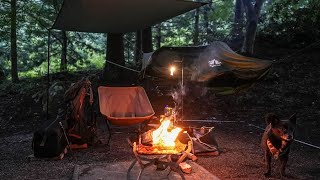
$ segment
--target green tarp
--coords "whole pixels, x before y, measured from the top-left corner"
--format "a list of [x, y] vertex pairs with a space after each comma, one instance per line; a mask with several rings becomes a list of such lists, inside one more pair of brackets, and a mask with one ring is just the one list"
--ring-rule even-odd
[[184, 75], [184, 80], [205, 84], [205, 85], [218, 94], [232, 94], [251, 87], [255, 82], [263, 77], [271, 69], [272, 61], [243, 56], [235, 52], [225, 43], [216, 41], [207, 46], [189, 47], [162, 47], [150, 55], [152, 56], [144, 57], [142, 69], [145, 73], [154, 76], [164, 78], [171, 78], [169, 67], [173, 65], [177, 67], [177, 70], [173, 78], [181, 78], [181, 64], [183, 65]]

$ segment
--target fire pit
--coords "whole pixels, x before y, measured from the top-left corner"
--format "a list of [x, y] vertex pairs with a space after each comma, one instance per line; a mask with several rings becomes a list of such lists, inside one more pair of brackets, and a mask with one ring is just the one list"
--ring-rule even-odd
[[[176, 154], [166, 154], [166, 151], [162, 151], [162, 155], [158, 150], [157, 154], [152, 154], [151, 152], [148, 154], [139, 154], [137, 150], [140, 145], [136, 145], [136, 142], [133, 143], [133, 152], [136, 158], [131, 164], [128, 170], [127, 175], [127, 179], [130, 179], [130, 172], [134, 165], [138, 162], [141, 169], [140, 170], [137, 179], [140, 179], [142, 173], [145, 168], [152, 165], [156, 165], [158, 169], [163, 170], [167, 168], [168, 167], [170, 167], [170, 172], [166, 175], [169, 176], [172, 171], [172, 170], [178, 173], [181, 177], [181, 178], [185, 180], [185, 178], [179, 166], [179, 164], [185, 160], [185, 158], [194, 156], [191, 152], [192, 147], [192, 143], [193, 142], [189, 141], [187, 146], [188, 148], [184, 151], [180, 153]], [[146, 160], [146, 163], [141, 162]], [[175, 156], [173, 158], [173, 155], [177, 155]], [[175, 158], [180, 157], [177, 159]]]
[[188, 157], [196, 161], [196, 157], [191, 153], [192, 147], [192, 143], [191, 139], [185, 144], [176, 139], [177, 137], [182, 130], [181, 128], [175, 127], [172, 125], [172, 121], [168, 118], [163, 118], [160, 120], [161, 124], [156, 130], [150, 130], [144, 134], [142, 142], [152, 141], [153, 142], [146, 145], [141, 143], [140, 139], [138, 145], [135, 141], [132, 145], [133, 152], [136, 158], [131, 164], [128, 170], [127, 174], [127, 178], [130, 179], [130, 171], [138, 161], [140, 168], [139, 174], [137, 179], [140, 179], [142, 173], [145, 168], [152, 165], [156, 165], [158, 170], [163, 170], [170, 166], [170, 170], [167, 176], [169, 176], [172, 171], [176, 172], [180, 175], [182, 179], [185, 179], [184, 175], [178, 164], [182, 163], [187, 157]]

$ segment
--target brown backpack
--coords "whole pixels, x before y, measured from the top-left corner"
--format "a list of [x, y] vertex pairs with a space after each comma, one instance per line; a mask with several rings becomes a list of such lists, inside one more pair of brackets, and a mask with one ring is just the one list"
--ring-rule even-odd
[[93, 108], [93, 94], [92, 90], [91, 83], [88, 78], [83, 78], [68, 89], [65, 94], [65, 100], [68, 104], [67, 119], [68, 125], [67, 132], [69, 139], [72, 144], [93, 144], [95, 140], [96, 136], [96, 129], [97, 125], [96, 118]]

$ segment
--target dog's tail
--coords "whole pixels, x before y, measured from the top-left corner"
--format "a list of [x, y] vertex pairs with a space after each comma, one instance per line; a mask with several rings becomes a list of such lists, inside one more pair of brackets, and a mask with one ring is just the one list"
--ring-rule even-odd
[[275, 114], [271, 113], [267, 113], [265, 117], [265, 120], [267, 124], [270, 124], [271, 122], [275, 122], [275, 120], [279, 120], [279, 119]]

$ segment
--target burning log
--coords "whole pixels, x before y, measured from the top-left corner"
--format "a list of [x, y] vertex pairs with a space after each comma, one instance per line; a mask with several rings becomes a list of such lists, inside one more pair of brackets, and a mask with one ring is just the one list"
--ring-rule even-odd
[[142, 144], [151, 144], [152, 142], [152, 131], [154, 130], [151, 130], [147, 131], [141, 135]]
[[[137, 149], [138, 153], [143, 154], [176, 154], [182, 152], [186, 147], [186, 145], [177, 140], [176, 139], [182, 129], [177, 127], [173, 127], [172, 123], [170, 119], [164, 116], [160, 119], [161, 124], [158, 128], [154, 130], [150, 130], [141, 135], [142, 144], [137, 145]], [[150, 144], [148, 145], [143, 145], [145, 144]]]
[[180, 141], [176, 141], [176, 144], [174, 148], [169, 148], [158, 146], [150, 146], [141, 144], [137, 145], [137, 152], [140, 154], [145, 154], [149, 155], [154, 154], [177, 154], [181, 152], [186, 148], [186, 144], [181, 143]]
[[[185, 144], [176, 139], [182, 129], [174, 126], [170, 119], [165, 117], [160, 120], [161, 124], [158, 128], [154, 130], [150, 130], [143, 134], [141, 139], [144, 144], [141, 144], [141, 140], [137, 145], [135, 141], [132, 145], [134, 154], [136, 159], [129, 167], [127, 176], [130, 180], [130, 171], [133, 167], [136, 162], [138, 162], [141, 168], [138, 178], [139, 179], [144, 168], [151, 165], [156, 165], [158, 170], [164, 170], [169, 166], [171, 170], [176, 172], [180, 175], [182, 179], [185, 179], [183, 173], [191, 173], [191, 166], [186, 163], [181, 163], [187, 158], [189, 158], [196, 162], [197, 157], [191, 153], [192, 148], [193, 144], [190, 138], [186, 144]], [[146, 155], [166, 155], [158, 158], [149, 159], [142, 156], [140, 157], [141, 154]], [[148, 161], [145, 165], [141, 160]]]
[[182, 129], [175, 127], [177, 128], [170, 127], [171, 123], [170, 119], [164, 119], [161, 123], [160, 127], [152, 132], [152, 140], [153, 146], [158, 146], [172, 149], [173, 148], [175, 147], [175, 141], [179, 133], [180, 133]]

